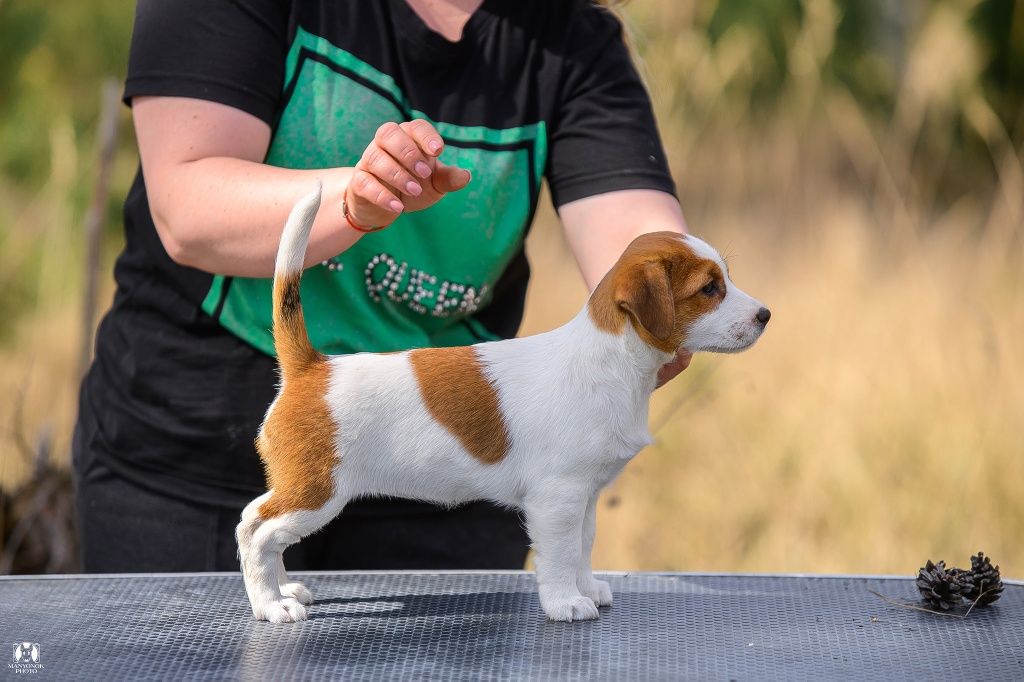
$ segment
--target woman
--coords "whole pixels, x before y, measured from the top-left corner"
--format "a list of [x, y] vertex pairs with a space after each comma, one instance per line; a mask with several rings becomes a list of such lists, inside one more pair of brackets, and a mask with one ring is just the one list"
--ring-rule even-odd
[[[265, 488], [252, 440], [274, 392], [276, 377], [270, 328], [270, 276], [282, 226], [294, 201], [322, 178], [325, 193], [309, 246], [302, 292], [313, 343], [324, 353], [344, 353], [469, 344], [513, 336], [521, 319], [528, 273], [523, 244], [545, 178], [574, 254], [591, 290], [636, 234], [659, 230], [686, 230], [648, 101], [613, 14], [589, 2], [470, 0], [235, 0], [139, 0], [124, 100], [132, 107], [142, 166], [125, 204], [127, 244], [116, 265], [117, 295], [98, 332], [96, 358], [82, 388], [74, 454], [85, 571], [235, 570], [234, 528], [244, 505]], [[410, 500], [355, 501], [324, 531], [288, 551], [291, 569], [520, 568], [529, 544], [516, 514], [481, 502], [449, 511]], [[682, 370], [690, 358], [681, 356], [663, 370], [664, 381]]]

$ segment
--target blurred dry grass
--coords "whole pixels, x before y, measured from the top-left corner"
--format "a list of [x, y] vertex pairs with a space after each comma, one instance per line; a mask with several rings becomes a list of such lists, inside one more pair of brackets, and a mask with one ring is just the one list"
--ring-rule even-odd
[[[774, 312], [768, 332], [750, 352], [736, 356], [697, 355], [689, 371], [657, 393], [651, 409], [657, 443], [639, 456], [603, 497], [594, 565], [605, 568], [754, 571], [909, 573], [928, 555], [961, 560], [980, 547], [998, 557], [1008, 575], [1019, 575], [1024, 562], [1018, 538], [1024, 525], [1023, 362], [1020, 351], [1024, 314], [1021, 253], [1008, 260], [1002, 248], [946, 225], [912, 248], [891, 248], [855, 202], [837, 202], [768, 239], [759, 215], [710, 214], [700, 221], [702, 234], [728, 251], [734, 279], [767, 302]], [[556, 230], [534, 240], [535, 253], [541, 251], [527, 326], [539, 331], [566, 317], [584, 297], [568, 264]]]
[[[697, 356], [688, 372], [656, 394], [651, 410], [657, 443], [637, 458], [604, 495], [594, 565], [610, 569], [910, 573], [928, 556], [961, 562], [979, 547], [999, 558], [1006, 575], [1024, 574], [1024, 358], [1024, 186], [1019, 125], [1015, 137], [1000, 124], [978, 84], [982, 50], [966, 25], [973, 3], [950, 3], [922, 16], [910, 38], [906, 68], [891, 118], [880, 121], [843, 88], [818, 78], [832, 52], [838, 13], [832, 2], [806, 2], [804, 21], [789, 44], [790, 68], [781, 107], [759, 118], [743, 105], [767, 49], [757, 36], [737, 26], [711, 45], [701, 11], [713, 3], [637, 3], [629, 7], [691, 229], [725, 252], [736, 282], [768, 303], [774, 314], [766, 334], [753, 349], [739, 356]], [[546, 329], [574, 313], [585, 297], [552, 216], [545, 216], [530, 243], [535, 272], [524, 332]], [[959, 125], [985, 141], [996, 173], [953, 199], [938, 194], [943, 169], [915, 153], [924, 138], [956, 137]]]
[[[987, 54], [968, 24], [977, 1], [951, 1], [920, 7], [907, 19], [903, 63], [877, 75], [893, 93], [891, 107], [878, 108], [841, 83], [822, 75], [835, 55], [841, 5], [826, 0], [802, 2], [801, 20], [783, 30], [787, 64], [776, 106], [754, 107], [750, 96], [766, 79], [772, 48], [762, 34], [738, 22], [709, 38], [717, 2], [648, 1], [630, 4], [629, 16], [692, 230], [727, 254], [735, 281], [770, 305], [774, 318], [756, 347], [739, 356], [698, 356], [687, 373], [656, 394], [651, 413], [657, 442], [636, 459], [602, 499], [595, 565], [610, 569], [910, 573], [927, 557], [955, 562], [982, 548], [1016, 578], [1024, 573], [1024, 362], [1021, 351], [1024, 334], [1024, 111], [1006, 123], [979, 82]], [[25, 473], [11, 438], [16, 396], [24, 394], [22, 433], [35, 434], [47, 422], [55, 428], [54, 452], [66, 453], [73, 418], [78, 232], [67, 228], [80, 219], [69, 199], [73, 176], [89, 166], [75, 155], [74, 129], [53, 125], [50, 182], [28, 199], [0, 181], [0, 274], [26, 252], [40, 258], [31, 309], [0, 343], [0, 482], [9, 485]], [[541, 215], [528, 244], [534, 270], [524, 334], [564, 323], [582, 305], [586, 294], [550, 209]], [[959, 168], [964, 139], [984, 151], [985, 163]], [[134, 160], [127, 154], [118, 162], [122, 196]], [[856, 68], [881, 69], [870, 59]]]

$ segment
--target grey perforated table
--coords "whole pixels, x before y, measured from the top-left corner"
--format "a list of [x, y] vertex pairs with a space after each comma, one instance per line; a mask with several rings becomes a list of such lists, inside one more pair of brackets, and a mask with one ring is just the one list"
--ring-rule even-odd
[[965, 619], [938, 616], [888, 604], [868, 590], [910, 602], [916, 597], [910, 578], [659, 574], [611, 574], [616, 603], [598, 621], [569, 624], [547, 622], [539, 608], [532, 573], [503, 573], [314, 573], [301, 575], [317, 597], [310, 620], [300, 624], [276, 625], [253, 622], [238, 574], [37, 577], [0, 579], [0, 640], [7, 642], [3, 674], [14, 677], [11, 643], [24, 661], [35, 646], [34, 679], [296, 680], [301, 679], [579, 679], [583, 680], [768, 679], [1024, 679], [1024, 584], [1008, 583], [1002, 598], [995, 606], [975, 610]]

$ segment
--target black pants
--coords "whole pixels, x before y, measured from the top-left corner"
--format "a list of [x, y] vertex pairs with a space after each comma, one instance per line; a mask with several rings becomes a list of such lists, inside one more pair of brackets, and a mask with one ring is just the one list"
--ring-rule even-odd
[[[525, 562], [528, 541], [518, 514], [481, 501], [451, 509], [401, 500], [364, 500], [350, 503], [342, 514], [317, 533], [286, 550], [284, 557], [287, 570], [456, 569], [520, 569]], [[199, 505], [165, 495], [120, 476], [76, 443], [74, 459], [78, 522], [84, 571], [88, 573], [230, 571], [239, 569], [234, 531], [243, 510]]]

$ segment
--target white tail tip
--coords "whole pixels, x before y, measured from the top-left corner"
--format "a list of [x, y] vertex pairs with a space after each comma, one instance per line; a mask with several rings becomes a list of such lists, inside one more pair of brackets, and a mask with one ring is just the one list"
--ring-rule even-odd
[[308, 239], [321, 202], [322, 190], [323, 183], [318, 178], [315, 190], [297, 201], [291, 212], [283, 230], [275, 265], [275, 274], [282, 274], [302, 271]]

